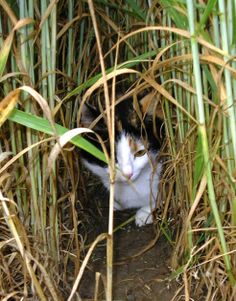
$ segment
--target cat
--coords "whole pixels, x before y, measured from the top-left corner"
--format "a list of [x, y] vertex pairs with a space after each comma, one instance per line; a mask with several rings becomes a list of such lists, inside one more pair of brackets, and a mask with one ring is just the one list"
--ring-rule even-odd
[[[135, 217], [135, 224], [140, 227], [153, 222], [152, 208], [154, 209], [158, 193], [158, 189], [162, 168], [162, 162], [157, 162], [163, 136], [163, 120], [157, 117], [155, 119], [155, 127], [158, 138], [154, 135], [153, 112], [153, 103], [155, 99], [154, 94], [150, 93], [138, 100], [142, 115], [142, 122], [134, 109], [132, 96], [116, 105], [115, 117], [116, 121], [115, 125], [116, 129], [115, 149], [116, 155], [115, 199], [114, 210], [121, 210], [131, 208], [138, 208]], [[108, 166], [83, 150], [82, 153], [82, 161], [87, 168], [100, 178], [104, 186], [109, 190], [109, 173]], [[84, 105], [81, 120], [83, 126], [87, 127], [100, 115], [100, 111], [90, 105]], [[101, 118], [93, 130], [102, 137], [109, 152], [109, 143], [106, 123]], [[88, 135], [85, 137], [101, 149], [100, 144], [94, 140], [94, 136]]]

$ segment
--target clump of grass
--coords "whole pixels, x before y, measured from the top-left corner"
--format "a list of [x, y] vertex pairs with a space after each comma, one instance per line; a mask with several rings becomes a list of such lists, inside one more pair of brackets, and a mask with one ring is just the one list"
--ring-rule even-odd
[[[175, 250], [172, 262], [176, 273], [172, 276], [181, 275], [186, 300], [193, 296], [199, 299], [207, 287], [207, 300], [213, 299], [233, 300], [235, 277], [233, 269], [235, 259], [234, 244], [235, 208], [235, 166], [236, 152], [234, 99], [235, 95], [235, 7], [232, 1], [183, 1], [161, 0], [146, 5], [141, 1], [89, 2], [71, 1], [60, 2], [40, 1], [2, 1], [0, 3], [0, 75], [1, 87], [0, 122], [1, 126], [0, 141], [0, 187], [1, 191], [0, 224], [2, 234], [0, 243], [1, 287], [1, 298], [28, 298], [35, 295], [42, 300], [60, 300], [78, 293], [77, 288], [90, 255], [99, 240], [107, 239], [110, 252], [107, 263], [108, 275], [107, 300], [112, 300], [112, 235], [113, 231], [112, 188], [110, 202], [110, 225], [107, 234], [99, 236], [84, 257], [78, 227], [77, 199], [81, 200], [80, 189], [82, 182], [79, 177], [80, 167], [71, 148], [62, 147], [82, 130], [66, 131], [77, 127], [77, 113], [81, 106], [94, 91], [104, 86], [106, 97], [106, 108], [112, 106], [108, 120], [111, 148], [111, 153], [105, 156], [79, 136], [71, 140], [77, 146], [85, 148], [101, 159], [109, 162], [112, 178], [114, 167], [114, 95], [108, 95], [107, 80], [115, 86], [116, 76], [126, 76], [129, 82], [135, 82], [136, 87], [148, 86], [157, 91], [157, 98], [162, 105], [167, 136], [165, 169], [162, 182], [163, 208], [163, 218], [160, 225], [164, 232], [171, 233], [167, 220], [172, 217], [175, 239]], [[62, 149], [60, 156], [58, 145], [60, 140]], [[68, 274], [74, 274], [73, 281], [69, 279]]]

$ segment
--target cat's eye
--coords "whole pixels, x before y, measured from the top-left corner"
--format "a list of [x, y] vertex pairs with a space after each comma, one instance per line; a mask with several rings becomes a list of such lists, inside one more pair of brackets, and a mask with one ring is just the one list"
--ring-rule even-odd
[[138, 151], [134, 154], [135, 159], [137, 157], [141, 157], [145, 155], [146, 154], [146, 150], [144, 149], [142, 149]]

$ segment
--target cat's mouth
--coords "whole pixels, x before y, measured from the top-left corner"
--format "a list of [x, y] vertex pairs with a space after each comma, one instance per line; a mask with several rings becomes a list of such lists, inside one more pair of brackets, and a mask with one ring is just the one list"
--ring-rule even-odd
[[116, 178], [116, 182], [120, 182], [129, 184], [133, 184], [131, 183], [133, 182], [137, 179], [138, 175], [136, 174], [129, 175], [127, 176], [123, 174], [119, 174], [121, 175], [117, 175]]
[[[134, 172], [125, 173], [120, 170], [120, 168], [117, 168], [116, 171], [116, 175], [115, 182], [119, 183], [128, 184], [128, 185], [135, 181], [138, 177], [140, 173], [132, 173]], [[107, 172], [109, 175], [109, 171], [107, 168]]]

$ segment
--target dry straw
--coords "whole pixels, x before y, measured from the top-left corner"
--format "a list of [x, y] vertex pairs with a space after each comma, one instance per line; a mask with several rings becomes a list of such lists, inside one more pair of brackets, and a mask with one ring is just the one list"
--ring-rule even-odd
[[[113, 204], [114, 184], [110, 190], [110, 203], [109, 226], [107, 233], [98, 236], [87, 251], [86, 234], [80, 229], [87, 217], [78, 208], [86, 207], [82, 186], [83, 181], [77, 152], [65, 142], [72, 138], [72, 144], [82, 148], [109, 164], [112, 184], [115, 176], [114, 109], [116, 82], [121, 76], [134, 83], [133, 91], [141, 90], [148, 86], [156, 91], [157, 99], [162, 105], [166, 131], [165, 166], [162, 183], [163, 214], [158, 226], [174, 246], [171, 279], [181, 276], [183, 286], [176, 293], [172, 300], [178, 300], [185, 293], [185, 300], [200, 299], [207, 290], [206, 300], [233, 300], [235, 293], [235, 236], [236, 214], [235, 178], [236, 146], [235, 100], [236, 96], [236, 55], [235, 26], [236, 6], [235, 1], [215, 0], [176, 1], [172, 0], [145, 1], [48, 1], [12, 1], [0, 0], [0, 99], [0, 188], [1, 192], [0, 215], [1, 236], [0, 241], [0, 298], [6, 300], [12, 297], [17, 299], [34, 297], [43, 300], [81, 300], [79, 284], [96, 245], [101, 239], [107, 240], [107, 272], [106, 299], [112, 301], [113, 235]], [[80, 136], [71, 137], [84, 131], [80, 129], [71, 132], [67, 130], [77, 128], [77, 112], [81, 112], [83, 104], [102, 87], [105, 93], [104, 107], [107, 117], [111, 151], [104, 154]], [[97, 280], [95, 298], [100, 299]], [[108, 85], [112, 86], [112, 93], [108, 93]]]

